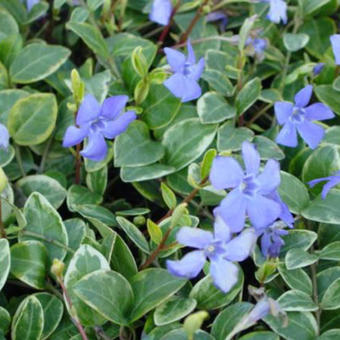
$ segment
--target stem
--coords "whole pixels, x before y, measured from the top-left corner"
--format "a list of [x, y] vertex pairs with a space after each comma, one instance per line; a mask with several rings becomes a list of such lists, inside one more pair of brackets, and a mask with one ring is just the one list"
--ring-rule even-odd
[[260, 117], [264, 114], [266, 113], [266, 111], [272, 107], [272, 104], [269, 104], [265, 106], [260, 110], [247, 122], [246, 126], [249, 127]]
[[20, 172], [22, 176], [23, 177], [27, 176], [26, 175], [23, 165], [21, 154], [20, 147], [17, 145], [15, 145], [15, 150], [16, 160], [18, 164]]
[[83, 327], [75, 313], [75, 312], [73, 309], [72, 301], [71, 300], [69, 296], [66, 288], [63, 281], [62, 277], [57, 277], [58, 282], [63, 292], [64, 296], [65, 303], [67, 304], [72, 320], [77, 328], [83, 340], [88, 340], [86, 333]]
[[46, 161], [48, 154], [49, 151], [53, 140], [54, 135], [52, 135], [49, 139], [45, 147], [42, 157], [38, 172], [41, 173], [43, 173], [45, 166]]
[[176, 4], [171, 13], [168, 25], [164, 27], [164, 28], [158, 40], [158, 44], [160, 48], [163, 45], [164, 41], [168, 34], [170, 30], [173, 20], [173, 18], [180, 6], [180, 4], [181, 0], [178, 0]]
[[2, 201], [0, 197], [0, 233], [2, 238], [7, 238], [6, 232], [3, 224], [2, 217]]
[[[161, 241], [157, 247], [150, 255], [144, 263], [140, 268], [140, 270], [141, 270], [145, 269], [151, 265], [153, 261], [157, 258], [160, 252], [165, 249], [165, 244], [173, 228], [169, 228], [165, 234], [164, 235]], [[182, 204], [191, 202], [195, 197], [199, 191], [201, 189], [199, 188], [195, 188], [182, 202]], [[165, 219], [171, 216], [174, 210], [175, 209], [171, 209], [156, 223], [158, 224], [164, 220]], [[208, 178], [208, 176], [201, 181], [200, 185], [203, 185], [207, 182]]]
[[204, 0], [204, 1], [199, 8], [196, 13], [194, 17], [190, 23], [188, 27], [181, 37], [179, 43], [183, 43], [186, 42], [191, 32], [196, 24], [199, 20], [203, 14], [203, 9], [205, 5], [210, 1], [208, 0]]

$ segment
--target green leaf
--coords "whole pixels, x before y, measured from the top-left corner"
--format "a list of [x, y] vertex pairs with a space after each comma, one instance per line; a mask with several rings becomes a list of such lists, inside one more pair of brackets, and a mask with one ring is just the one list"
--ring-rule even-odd
[[46, 247], [48, 254], [50, 264], [55, 259], [63, 260], [67, 252], [66, 248], [68, 245], [68, 238], [66, 229], [59, 214], [47, 200], [44, 196], [37, 192], [33, 192], [27, 200], [24, 207], [24, 214], [27, 221], [25, 228], [19, 236], [19, 241], [32, 240], [37, 240], [42, 242]]
[[76, 211], [84, 217], [88, 219], [92, 222], [94, 218], [95, 219], [109, 226], [116, 226], [117, 224], [115, 216], [111, 211], [104, 207], [99, 205], [91, 204], [85, 204], [83, 205], [77, 205], [76, 207]]
[[15, 153], [14, 148], [11, 146], [10, 146], [6, 149], [1, 148], [0, 151], [0, 167], [3, 167], [7, 165], [11, 162], [14, 157]]
[[299, 179], [292, 175], [286, 172], [281, 171], [281, 182], [278, 190], [280, 195], [282, 199], [288, 206], [290, 211], [296, 214], [300, 214], [303, 209], [309, 204], [309, 196], [308, 191], [306, 187]]
[[67, 193], [67, 205], [70, 211], [75, 212], [73, 211], [77, 211], [78, 207], [79, 206], [91, 204], [100, 204], [102, 200], [102, 196], [96, 193], [90, 191], [86, 188], [82, 186], [78, 185], [72, 185], [69, 189]]
[[11, 109], [16, 102], [20, 99], [25, 97], [29, 95], [30, 94], [22, 90], [16, 90], [18, 89], [12, 90], [13, 89], [9, 90], [4, 90], [0, 91], [0, 111], [1, 113], [0, 118], [0, 122], [6, 125], [7, 125], [8, 116]]
[[51, 294], [47, 293], [38, 293], [36, 294], [32, 295], [38, 299], [42, 307], [44, 316], [44, 326], [42, 335], [41, 339], [47, 339], [55, 330], [58, 326], [61, 320], [63, 315], [64, 307], [62, 301], [55, 296]]
[[[1, 307], [0, 308], [0, 336], [2, 331], [5, 335], [7, 333], [11, 322], [11, 316], [7, 310], [5, 308]], [[3, 339], [5, 339], [4, 337]]]
[[86, 178], [86, 183], [89, 189], [94, 192], [100, 195], [104, 195], [104, 194], [106, 190], [108, 178], [108, 170], [107, 166], [104, 166], [104, 167], [96, 171], [87, 173]]
[[27, 198], [32, 192], [38, 192], [44, 196], [51, 204], [56, 210], [61, 206], [63, 202], [66, 197], [66, 191], [62, 185], [56, 180], [48, 176], [42, 175], [33, 175], [27, 176], [22, 178], [16, 182], [16, 185]]
[[288, 270], [289, 270], [306, 267], [314, 263], [318, 260], [318, 256], [314, 255], [315, 254], [310, 254], [302, 249], [298, 248], [293, 248], [288, 251], [285, 257], [285, 263]]
[[223, 293], [222, 291], [215, 287], [210, 276], [207, 276], [196, 283], [192, 289], [189, 296], [197, 301], [197, 305], [199, 309], [210, 310], [221, 308], [231, 303], [240, 292], [243, 288], [244, 280], [244, 276], [243, 271], [239, 267], [238, 277], [238, 281], [227, 294]]
[[17, 243], [11, 247], [11, 274], [28, 285], [33, 287], [37, 289], [45, 289], [45, 279], [47, 264], [47, 252], [45, 246], [41, 242], [35, 241], [26, 241]]
[[233, 85], [226, 74], [222, 71], [213, 69], [205, 69], [204, 73], [202, 75], [202, 79], [203, 79], [208, 82], [209, 85], [211, 89], [223, 95], [228, 96], [232, 96], [234, 91], [234, 89]]
[[253, 140], [253, 142], [256, 146], [261, 158], [261, 159], [266, 160], [270, 159], [281, 160], [285, 158], [285, 154], [284, 153], [276, 143], [270, 139], [264, 136], [255, 136]]
[[0, 238], [0, 292], [1, 290], [5, 284], [10, 270], [11, 260], [9, 245], [9, 243], [7, 239], [2, 238], [1, 240]]
[[118, 136], [115, 141], [114, 146], [114, 162], [116, 167], [120, 167], [124, 166], [131, 167], [145, 166], [156, 162], [162, 158], [164, 154], [164, 148], [159, 142], [153, 141], [150, 136], [148, 125], [141, 121], [134, 121], [129, 126], [125, 133]]
[[300, 339], [309, 340], [314, 340], [318, 332], [318, 327], [316, 322], [313, 316], [310, 312], [287, 312], [288, 320], [288, 326], [284, 325], [281, 320], [270, 315], [265, 318], [264, 320], [271, 329], [282, 337], [287, 340], [302, 340]]
[[302, 8], [304, 15], [316, 14], [315, 13], [316, 11], [322, 7], [330, 2], [330, 0], [300, 0], [302, 7]]
[[11, 14], [7, 11], [1, 8], [0, 9], [0, 41], [11, 35], [19, 33], [19, 28], [16, 21], [15, 20]]
[[43, 309], [38, 299], [32, 294], [22, 301], [17, 310], [13, 318], [11, 334], [11, 339], [16, 340], [36, 340], [41, 338], [43, 332], [44, 322], [44, 318]]
[[281, 255], [285, 255], [289, 250], [296, 248], [298, 248], [302, 250], [308, 250], [317, 239], [317, 235], [315, 232], [307, 230], [290, 230], [288, 234], [288, 235], [283, 236], [283, 239], [285, 243], [282, 248], [281, 251]]
[[233, 118], [236, 114], [236, 109], [225, 100], [223, 96], [215, 92], [207, 92], [197, 100], [197, 112], [200, 118], [201, 123], [204, 124], [218, 123], [223, 121], [229, 118]]
[[[119, 273], [109, 270], [98, 270], [85, 276], [75, 284], [73, 289], [75, 294], [84, 302], [105, 318], [120, 325], [128, 325], [129, 310], [131, 310], [133, 304], [134, 296], [131, 286], [127, 280]], [[102, 287], [99, 290], [98, 287]]]
[[38, 2], [32, 7], [28, 14], [28, 17], [26, 21], [25, 22], [26, 25], [33, 22], [38, 19], [45, 15], [49, 8], [49, 4], [45, 2]]
[[279, 336], [271, 332], [265, 331], [260, 331], [256, 332], [253, 332], [245, 335], [238, 339], [241, 340], [279, 340]]
[[236, 151], [240, 150], [243, 142], [247, 140], [249, 141], [254, 137], [254, 132], [247, 128], [243, 127], [239, 128], [235, 128], [233, 122], [228, 122], [224, 123], [218, 130], [217, 143], [217, 147], [219, 151]]
[[197, 303], [195, 299], [173, 296], [168, 300], [163, 303], [157, 307], [154, 313], [154, 321], [157, 326], [165, 325], [179, 320], [183, 318], [187, 315], [191, 313], [195, 308]]
[[240, 115], [246, 112], [258, 99], [261, 93], [262, 88], [261, 81], [259, 78], [255, 78], [245, 84], [241, 91], [238, 94], [236, 98], [236, 106], [238, 115]]
[[293, 52], [297, 51], [305, 47], [309, 41], [309, 36], [306, 34], [300, 33], [291, 34], [293, 33], [285, 33], [283, 36], [283, 41], [285, 46], [288, 51]]
[[209, 175], [212, 165], [213, 161], [215, 158], [217, 154], [217, 153], [216, 149], [209, 149], [204, 155], [201, 165], [201, 172], [200, 170], [201, 179], [202, 181], [206, 179]]
[[322, 298], [320, 305], [321, 309], [326, 310], [332, 310], [340, 308], [340, 278], [330, 284], [330, 285], [325, 292]]
[[320, 85], [315, 88], [315, 93], [318, 99], [328, 106], [338, 115], [340, 115], [340, 100], [338, 91], [334, 90], [332, 86], [333, 85]]
[[181, 107], [182, 103], [178, 98], [174, 97], [170, 91], [162, 85], [151, 85], [150, 90], [148, 96], [142, 104], [143, 110], [143, 119], [148, 125], [150, 129], [154, 129], [164, 127], [168, 125], [174, 118], [179, 111]]
[[93, 26], [87, 23], [73, 22], [67, 22], [66, 27], [72, 31], [81, 38], [90, 49], [96, 54], [102, 57], [107, 58], [109, 55], [108, 47], [100, 31]]
[[317, 306], [309, 295], [305, 293], [298, 290], [290, 290], [281, 295], [277, 301], [282, 309], [289, 312], [293, 311], [298, 312], [310, 311], [314, 311], [318, 310], [318, 306]]
[[121, 168], [120, 176], [123, 182], [139, 182], [146, 181], [163, 177], [176, 171], [174, 167], [167, 165], [155, 163], [155, 164], [145, 166], [141, 167], [125, 167]]
[[327, 331], [320, 336], [317, 337], [316, 340], [335, 340], [339, 339], [340, 335], [340, 330], [338, 329], [332, 329]]
[[102, 325], [106, 320], [94, 310], [89, 308], [84, 302], [78, 298], [74, 291], [74, 288], [78, 281], [87, 275], [98, 270], [110, 270], [110, 267], [105, 257], [95, 249], [88, 245], [81, 245], [74, 255], [68, 266], [65, 276], [64, 282], [69, 294], [70, 298], [79, 318], [83, 325], [87, 326]]
[[145, 253], [149, 253], [150, 251], [148, 243], [141, 231], [132, 223], [126, 219], [122, 217], [118, 216], [116, 219], [120, 226], [135, 245]]
[[17, 144], [24, 145], [36, 145], [45, 141], [51, 134], [56, 124], [57, 112], [58, 109], [56, 99], [54, 95], [45, 93], [47, 94], [34, 94], [22, 99], [18, 100], [12, 108], [8, 118], [8, 128], [11, 136]]
[[130, 313], [130, 323], [138, 319], [176, 293], [180, 288], [184, 286], [187, 281], [182, 279], [177, 278], [170, 274], [167, 270], [154, 268], [141, 271], [132, 278], [131, 284], [135, 297], [132, 310]]
[[298, 290], [310, 295], [312, 294], [312, 284], [311, 280], [307, 274], [303, 269], [299, 269], [289, 270], [283, 265], [280, 265], [278, 268], [281, 276], [286, 283], [291, 289]]
[[306, 20], [301, 28], [300, 27], [299, 33], [304, 33], [311, 37], [306, 47], [307, 51], [311, 54], [318, 59], [323, 60], [325, 57], [325, 51], [331, 47], [329, 36], [336, 33], [336, 27], [334, 21], [331, 19], [326, 17], [322, 17], [314, 20]]
[[194, 119], [187, 119], [180, 122], [168, 129], [164, 135], [162, 142], [166, 150], [165, 163], [174, 167], [179, 170], [197, 159], [209, 146], [212, 142], [216, 133], [216, 125], [202, 125], [198, 119], [192, 118]]
[[176, 195], [174, 193], [163, 181], [161, 184], [161, 191], [162, 197], [164, 201], [169, 209], [173, 209], [176, 207], [177, 203]]
[[320, 259], [325, 260], [340, 261], [340, 241], [335, 241], [337, 242], [333, 242], [325, 246], [318, 254]]
[[64, 63], [65, 63], [71, 52], [67, 49], [61, 46], [55, 46], [38, 43], [32, 43], [19, 52], [12, 63], [10, 69], [11, 82], [22, 84], [27, 84], [41, 80], [47, 77], [56, 71]]
[[321, 302], [326, 292], [332, 284], [336, 281], [340, 279], [340, 267], [338, 266], [334, 266], [327, 269], [323, 270], [317, 274], [317, 279], [318, 297]]
[[309, 206], [302, 211], [302, 216], [310, 220], [326, 223], [335, 224], [340, 224], [340, 212], [339, 208], [340, 190], [332, 189], [327, 195], [325, 199], [322, 199], [320, 195], [314, 200], [309, 204]]
[[216, 318], [213, 323], [212, 328], [211, 334], [215, 337], [216, 340], [224, 340], [229, 339], [228, 335], [232, 334], [233, 331], [239, 322], [249, 313], [253, 306], [252, 304], [244, 302], [238, 302], [228, 307], [218, 314]]

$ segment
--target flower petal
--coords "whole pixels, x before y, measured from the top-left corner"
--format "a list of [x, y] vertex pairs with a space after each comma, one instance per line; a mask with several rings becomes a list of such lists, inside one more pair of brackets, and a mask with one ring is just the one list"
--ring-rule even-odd
[[335, 61], [336, 65], [340, 65], [340, 34], [333, 34], [335, 35], [331, 35], [330, 39], [334, 55], [335, 59]]
[[293, 104], [289, 102], [276, 102], [274, 106], [275, 114], [279, 124], [282, 125], [286, 123], [291, 115], [292, 115], [293, 109]]
[[175, 97], [180, 98], [182, 102], [187, 102], [199, 98], [201, 95], [201, 89], [198, 83], [192, 79], [189, 78], [180, 73], [175, 73], [163, 83]]
[[334, 113], [332, 111], [329, 107], [322, 103], [315, 103], [305, 108], [305, 117], [309, 120], [313, 121], [314, 120], [318, 120], [320, 121], [330, 119], [335, 117]]
[[167, 260], [166, 263], [167, 268], [170, 273], [176, 276], [187, 278], [192, 278], [196, 277], [203, 268], [206, 261], [206, 258], [203, 251], [194, 251], [187, 254], [179, 261]]
[[127, 111], [116, 119], [111, 121], [107, 122], [105, 127], [102, 131], [103, 135], [108, 139], [112, 139], [114, 138], [125, 131], [128, 127], [130, 123], [136, 119], [137, 117], [134, 111]]
[[238, 274], [239, 270], [236, 265], [226, 260], [218, 258], [211, 261], [210, 268], [210, 272], [214, 285], [218, 288], [225, 293], [229, 292], [232, 288], [238, 281]]
[[250, 220], [255, 228], [261, 228], [269, 225], [275, 221], [279, 216], [281, 212], [281, 208], [279, 204], [273, 200], [272, 200], [260, 195], [256, 195], [248, 201], [247, 208], [247, 212]]
[[203, 59], [202, 57], [197, 64], [190, 67], [190, 72], [188, 76], [189, 78], [194, 80], [197, 81], [199, 80], [204, 69], [205, 65], [204, 57]]
[[333, 177], [329, 182], [324, 185], [322, 192], [322, 199], [325, 199], [328, 193], [333, 187], [337, 186], [340, 182], [340, 177]]
[[92, 94], [87, 94], [84, 98], [81, 104], [77, 114], [76, 123], [79, 126], [85, 125], [87, 123], [98, 118], [98, 117], [100, 113], [101, 107], [97, 100], [96, 99]]
[[301, 108], [304, 107], [308, 104], [310, 100], [312, 95], [313, 87], [312, 85], [307, 85], [307, 86], [300, 90], [295, 96], [295, 102], [296, 106]]
[[257, 180], [260, 186], [260, 193], [263, 194], [268, 194], [270, 193], [277, 188], [280, 184], [280, 165], [277, 161], [270, 159], [266, 164], [263, 171], [262, 172], [257, 178]]
[[270, 3], [270, 7], [269, 11], [267, 15], [268, 19], [273, 22], [278, 24], [281, 20], [285, 25], [287, 22], [287, 4], [282, 0], [270, 0], [269, 3]]
[[87, 145], [80, 153], [82, 156], [94, 161], [99, 161], [103, 160], [106, 156], [107, 152], [107, 145], [103, 135], [97, 132], [93, 133], [90, 133], [88, 137], [88, 141]]
[[74, 126], [69, 126], [66, 131], [63, 140], [63, 147], [71, 147], [80, 143], [87, 137], [89, 130], [86, 128], [78, 128]]
[[297, 124], [297, 129], [299, 133], [303, 139], [308, 145], [311, 149], [315, 149], [319, 144], [323, 138], [324, 136], [324, 129], [320, 126], [305, 120], [305, 121], [298, 125]]
[[235, 188], [237, 186], [241, 183], [243, 176], [243, 171], [240, 165], [235, 159], [231, 157], [226, 157], [218, 156], [214, 159], [210, 173], [209, 179], [212, 185], [217, 189]]
[[308, 185], [312, 188], [317, 184], [324, 181], [328, 181], [332, 180], [333, 176], [327, 176], [329, 177], [324, 177], [312, 180], [308, 182]]
[[152, 6], [151, 11], [149, 15], [149, 19], [152, 21], [164, 26], [168, 25], [170, 20], [171, 14], [173, 9], [171, 0], [154, 0]]
[[242, 193], [237, 189], [235, 189], [228, 194], [226, 198], [223, 199], [218, 207], [214, 209], [215, 216], [220, 215], [221, 217], [230, 228], [232, 232], [240, 232], [244, 228], [246, 208], [247, 202]]
[[7, 149], [9, 145], [9, 138], [10, 138], [8, 130], [6, 126], [0, 123], [0, 148]]
[[183, 227], [177, 232], [176, 236], [176, 240], [181, 244], [190, 247], [201, 249], [203, 249], [213, 242], [213, 236], [211, 232], [196, 228], [187, 227]]
[[246, 141], [242, 143], [242, 153], [243, 161], [244, 161], [247, 174], [257, 174], [259, 170], [260, 164], [260, 156], [254, 145], [247, 141]]
[[298, 144], [297, 134], [295, 124], [289, 121], [287, 121], [279, 133], [276, 138], [276, 142], [279, 144], [284, 145], [290, 147], [296, 147]]
[[110, 120], [112, 120], [119, 116], [119, 115], [125, 107], [128, 100], [128, 96], [124, 95], [121, 95], [117, 96], [113, 96], [106, 99], [104, 101], [101, 108], [101, 115]]
[[228, 242], [231, 238], [231, 232], [230, 228], [225, 222], [218, 214], [215, 218], [214, 227], [214, 236], [215, 240], [223, 241], [224, 242]]
[[240, 262], [245, 260], [249, 256], [253, 249], [256, 242], [257, 237], [253, 229], [246, 229], [239, 235], [226, 244], [226, 249], [225, 254], [223, 257], [230, 261], [235, 261]]
[[188, 50], [187, 62], [190, 64], [194, 64], [196, 63], [196, 59], [194, 51], [192, 47], [190, 39], [188, 39], [187, 44], [187, 52]]
[[176, 72], [182, 73], [186, 58], [184, 54], [174, 49], [170, 48], [164, 48], [164, 52], [166, 56], [168, 64], [169, 64], [173, 72], [178, 73]]

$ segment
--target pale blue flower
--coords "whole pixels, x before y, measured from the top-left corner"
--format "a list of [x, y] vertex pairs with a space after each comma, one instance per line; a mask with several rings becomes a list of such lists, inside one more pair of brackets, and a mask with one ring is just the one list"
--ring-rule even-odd
[[268, 2], [269, 4], [269, 11], [267, 15], [267, 18], [271, 21], [278, 24], [282, 21], [284, 25], [285, 24], [287, 23], [287, 5], [285, 1], [283, 0], [261, 0], [264, 2]]
[[331, 35], [330, 39], [332, 47], [336, 65], [340, 65], [340, 34], [333, 34], [335, 35]]
[[104, 159], [107, 154], [107, 144], [104, 138], [111, 139], [124, 132], [132, 121], [136, 119], [136, 114], [132, 111], [122, 113], [128, 100], [128, 96], [115, 96], [107, 98], [101, 106], [93, 95], [87, 94], [84, 98], [76, 117], [76, 126], [70, 126], [65, 133], [63, 143], [63, 147], [71, 147], [80, 143], [86, 138], [88, 139], [87, 145], [81, 152], [82, 156], [94, 161], [99, 161]]
[[173, 8], [171, 0], [154, 0], [152, 4], [151, 13], [150, 11], [149, 18], [150, 20], [164, 26], [168, 25], [170, 21], [171, 15]]
[[0, 123], [0, 148], [7, 150], [7, 149], [9, 145], [9, 138], [10, 138], [8, 130], [6, 126]]

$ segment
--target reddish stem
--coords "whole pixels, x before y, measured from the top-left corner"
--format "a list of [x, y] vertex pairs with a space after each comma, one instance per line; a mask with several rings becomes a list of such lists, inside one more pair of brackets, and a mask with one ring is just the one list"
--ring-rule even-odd
[[80, 184], [80, 180], [81, 166], [81, 158], [80, 153], [81, 145], [80, 143], [76, 145], [76, 157], [75, 174], [75, 184]]

